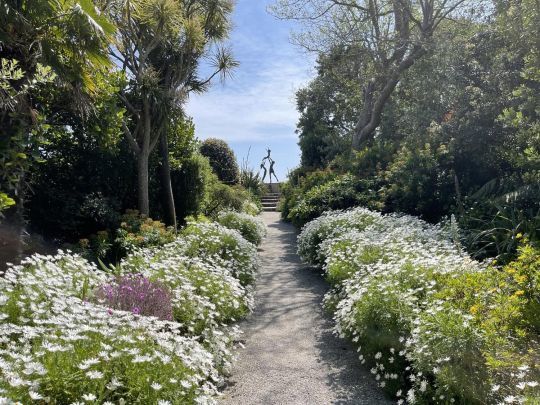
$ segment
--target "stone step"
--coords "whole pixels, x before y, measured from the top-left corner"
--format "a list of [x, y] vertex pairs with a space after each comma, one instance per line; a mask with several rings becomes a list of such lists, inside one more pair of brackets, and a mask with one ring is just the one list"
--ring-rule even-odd
[[269, 212], [273, 212], [277, 211], [277, 207], [280, 199], [281, 197], [281, 193], [273, 192], [269, 192], [265, 194], [265, 195], [261, 197], [261, 203], [263, 211]]

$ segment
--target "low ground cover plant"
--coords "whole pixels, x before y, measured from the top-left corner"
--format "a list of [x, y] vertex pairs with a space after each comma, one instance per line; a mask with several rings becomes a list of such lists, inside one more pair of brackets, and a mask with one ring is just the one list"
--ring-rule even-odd
[[537, 403], [540, 399], [539, 333], [538, 316], [540, 309], [540, 251], [524, 242], [517, 260], [504, 266], [476, 261], [464, 253], [455, 237], [455, 229], [430, 224], [410, 216], [384, 215], [361, 208], [347, 211], [329, 212], [304, 227], [299, 237], [299, 253], [306, 262], [323, 267], [333, 288], [325, 298], [325, 306], [334, 313], [336, 334], [349, 338], [358, 345], [360, 362], [368, 364], [381, 387], [400, 403], [454, 403], [473, 404], [496, 403]]
[[154, 403], [160, 404], [214, 403], [218, 388], [233, 359], [232, 345], [239, 332], [234, 323], [252, 309], [251, 283], [258, 265], [255, 246], [246, 240], [237, 232], [213, 223], [194, 222], [189, 224], [180, 238], [160, 248], [152, 247], [137, 249], [119, 265], [110, 269], [101, 269], [76, 254], [60, 252], [55, 256], [32, 256], [17, 266], [11, 266], [0, 281], [0, 401], [71, 403]]

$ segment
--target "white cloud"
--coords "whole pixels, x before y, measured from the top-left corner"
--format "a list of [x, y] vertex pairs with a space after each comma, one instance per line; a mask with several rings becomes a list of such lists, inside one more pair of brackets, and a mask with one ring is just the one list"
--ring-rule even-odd
[[194, 117], [198, 136], [202, 138], [215, 137], [230, 141], [262, 140], [269, 137], [288, 138], [296, 138], [295, 131], [298, 114], [296, 110], [295, 95], [296, 90], [306, 84], [310, 77], [306, 61], [299, 57], [274, 60], [273, 62], [261, 61], [264, 65], [258, 71], [248, 67], [245, 71], [241, 71], [232, 79], [231, 83], [223, 85], [217, 84], [207, 93], [193, 96], [187, 106], [187, 113]]

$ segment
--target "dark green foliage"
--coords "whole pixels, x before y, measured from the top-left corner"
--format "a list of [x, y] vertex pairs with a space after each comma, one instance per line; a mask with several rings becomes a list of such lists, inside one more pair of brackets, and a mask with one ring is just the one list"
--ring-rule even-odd
[[[454, 207], [455, 201], [454, 174], [448, 162], [451, 158], [443, 144], [435, 149], [431, 144], [427, 143], [414, 149], [405, 145], [394, 155], [394, 159], [384, 173], [384, 181], [379, 198], [386, 211], [398, 211], [421, 216], [426, 220], [437, 221]], [[450, 167], [446, 170], [439, 170], [442, 166]]]
[[265, 185], [262, 181], [258, 173], [251, 169], [242, 168], [240, 175], [240, 179], [239, 184], [259, 199], [264, 194], [266, 189]]
[[294, 208], [290, 210], [288, 217], [295, 225], [300, 226], [316, 218], [326, 211], [333, 210], [345, 209], [360, 205], [369, 207], [375, 201], [376, 193], [370, 188], [371, 184], [367, 181], [358, 179], [351, 175], [343, 175], [321, 185], [316, 186], [310, 189], [300, 198]]
[[87, 237], [80, 239], [77, 244], [71, 245], [71, 249], [80, 254], [87, 259], [102, 264], [115, 264], [138, 248], [145, 248], [162, 246], [173, 241], [176, 237], [176, 232], [171, 227], [167, 228], [162, 222], [143, 216], [136, 210], [127, 210], [119, 219], [118, 229], [110, 230], [101, 230]]
[[472, 196], [467, 203], [465, 215], [460, 216], [460, 225], [463, 230], [464, 243], [475, 258], [482, 259], [489, 257], [498, 257], [501, 262], [505, 262], [513, 258], [520, 241], [520, 235], [527, 235], [530, 240], [540, 241], [540, 183], [522, 187], [516, 190], [509, 186], [511, 191], [503, 192], [504, 188], [502, 185], [492, 185], [493, 182], [487, 184], [480, 192]]
[[361, 97], [361, 78], [355, 73], [355, 67], [358, 62], [358, 55], [354, 48], [336, 46], [329, 55], [319, 55], [318, 64], [318, 75], [309, 86], [298, 91], [297, 96], [297, 108], [301, 115], [298, 125], [299, 144], [302, 152], [301, 163], [303, 167], [323, 168], [327, 165], [343, 150], [350, 147], [351, 138], [349, 132], [354, 126]]
[[111, 64], [106, 55], [106, 39], [115, 30], [92, 2], [33, 0], [8, 0], [2, 2], [0, 9], [0, 171], [0, 210], [18, 201], [17, 216], [21, 217], [25, 194], [28, 188], [25, 174], [38, 160], [39, 149], [47, 139], [46, 133], [49, 121], [56, 121], [62, 118], [58, 107], [51, 111], [49, 97], [40, 97], [39, 92], [46, 91], [50, 97], [58, 88], [67, 90], [73, 110], [77, 109], [80, 113], [89, 110], [89, 102], [97, 87], [95, 80], [100, 78], [100, 73]]
[[311, 172], [303, 170], [301, 167], [289, 173], [289, 182], [282, 184], [281, 189], [282, 197], [279, 208], [281, 212], [281, 217], [286, 220], [292, 220], [289, 216], [292, 209], [297, 205], [304, 194], [312, 188], [324, 184], [329, 181], [334, 179], [337, 176], [333, 172], [320, 170]]
[[218, 181], [214, 181], [209, 184], [208, 192], [202, 211], [203, 214], [209, 217], [216, 218], [219, 213], [223, 211], [231, 210], [240, 212], [243, 211], [244, 205], [247, 201], [253, 201], [252, 195], [246, 190], [240, 186], [229, 186]]
[[225, 141], [213, 138], [209, 138], [202, 143], [200, 147], [200, 151], [202, 155], [207, 157], [209, 160], [213, 170], [221, 181], [227, 184], [236, 184], [239, 180], [239, 167], [234, 153]]
[[80, 139], [74, 143], [73, 134], [65, 133], [59, 135], [55, 142], [49, 144], [44, 152], [47, 157], [32, 174], [32, 194], [27, 205], [28, 215], [32, 228], [48, 237], [69, 241], [73, 241], [105, 229], [113, 229], [118, 228], [120, 213], [125, 209], [136, 205], [136, 182], [132, 175], [135, 164], [132, 156], [123, 144], [116, 150], [105, 150], [91, 140]]
[[179, 222], [183, 222], [186, 217], [200, 213], [206, 197], [208, 193], [209, 183], [214, 175], [213, 174], [207, 158], [197, 153], [184, 161], [179, 167], [172, 170], [171, 175], [176, 211]]

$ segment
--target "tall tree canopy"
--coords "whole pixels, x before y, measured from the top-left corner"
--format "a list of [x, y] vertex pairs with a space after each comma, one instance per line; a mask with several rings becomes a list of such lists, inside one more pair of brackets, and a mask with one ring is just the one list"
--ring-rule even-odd
[[362, 91], [362, 102], [352, 134], [352, 147], [358, 150], [364, 141], [374, 136], [377, 128], [380, 124], [384, 108], [405, 72], [416, 62], [432, 49], [435, 38], [434, 34], [440, 27], [442, 23], [450, 19], [463, 21], [478, 18], [474, 13], [482, 10], [482, 1], [452, 0], [278, 0], [273, 7], [274, 12], [279, 18], [296, 19], [304, 22], [306, 29], [295, 37], [298, 43], [310, 50], [326, 53], [337, 46], [353, 49], [358, 71], [363, 76]]

